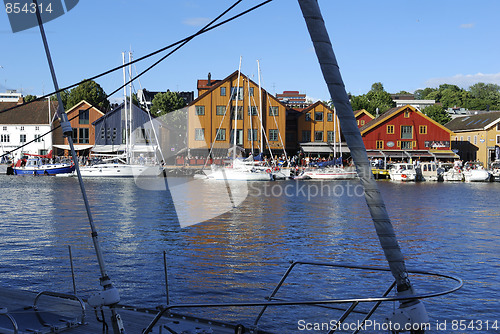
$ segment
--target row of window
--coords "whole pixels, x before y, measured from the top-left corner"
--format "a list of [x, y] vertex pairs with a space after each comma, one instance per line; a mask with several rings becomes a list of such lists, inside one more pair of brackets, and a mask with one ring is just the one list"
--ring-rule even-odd
[[[269, 116], [279, 116], [279, 106], [269, 106]], [[218, 105], [220, 106], [216, 106], [216, 115], [221, 116], [226, 115], [226, 106], [222, 106]], [[196, 115], [201, 116], [205, 116], [205, 106], [195, 106], [195, 111]], [[258, 110], [256, 106], [248, 106], [248, 115], [254, 116], [258, 116]], [[244, 107], [239, 105], [237, 109], [238, 111], [238, 119], [243, 119], [243, 113]], [[234, 120], [235, 106], [231, 106], [231, 112], [232, 118]]]
[[[248, 129], [247, 136], [247, 141], [258, 141], [258, 129]], [[201, 128], [195, 128], [195, 141], [205, 141], [205, 129]], [[220, 127], [216, 134], [216, 141], [225, 141], [227, 137], [226, 136], [226, 129]], [[279, 131], [276, 129], [270, 129], [268, 139], [270, 141], [279, 141]], [[238, 146], [243, 144], [243, 129], [238, 129], [236, 133], [236, 139]], [[230, 141], [233, 141], [234, 128], [230, 133]]]
[[89, 142], [89, 128], [73, 128], [73, 133], [72, 137], [74, 142], [80, 144], [88, 144]]
[[[401, 139], [413, 139], [413, 126], [406, 126], [402, 125], [400, 129], [401, 129]], [[395, 126], [393, 125], [387, 125], [386, 128], [386, 133], [389, 134], [395, 134]], [[420, 125], [419, 128], [419, 134], [427, 134], [427, 125]]]
[[[401, 140], [403, 141], [397, 141], [397, 147], [403, 150], [410, 150], [417, 147], [416, 141], [405, 141]], [[376, 149], [384, 149], [384, 141], [382, 140], [377, 140], [376, 143]]]
[[[314, 141], [317, 142], [323, 142], [324, 140], [324, 132], [322, 131], [314, 131]], [[311, 142], [311, 134], [312, 132], [308, 130], [303, 130], [302, 133], [302, 142]], [[327, 131], [327, 142], [333, 142], [335, 138], [335, 132], [333, 131]]]
[[[314, 120], [319, 122], [324, 120], [324, 113], [322, 112], [314, 112]], [[307, 121], [311, 121], [311, 113], [309, 112], [305, 114], [305, 120]], [[333, 113], [327, 113], [327, 121], [333, 121]]]
[[[244, 94], [244, 87], [231, 87], [231, 99], [234, 99], [243, 100]], [[226, 87], [220, 87], [220, 96], [226, 96]], [[250, 97], [254, 96], [254, 89], [255, 88], [251, 87], [249, 89], [249, 95]]]
[[[9, 143], [10, 141], [10, 134], [1, 134], [0, 137], [0, 142], [3, 143]], [[20, 138], [19, 142], [22, 143], [26, 143], [27, 141], [27, 135], [25, 134], [20, 134]], [[43, 140], [42, 136], [40, 135], [35, 135], [34, 140], [35, 138], [35, 142], [42, 142]]]
[[[7, 131], [8, 129], [8, 127], [7, 126], [3, 126], [2, 129], [3, 131]], [[25, 127], [24, 126], [20, 126], [20, 131], [25, 131]], [[39, 126], [35, 126], [35, 131], [39, 131], [40, 129], [40, 127]]]

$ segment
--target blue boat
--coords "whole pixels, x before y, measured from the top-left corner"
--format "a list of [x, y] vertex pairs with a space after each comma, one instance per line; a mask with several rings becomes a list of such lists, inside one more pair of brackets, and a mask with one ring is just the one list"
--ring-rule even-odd
[[67, 174], [72, 173], [75, 169], [75, 165], [73, 162], [55, 163], [47, 163], [49, 160], [40, 156], [34, 156], [27, 159], [20, 159], [13, 168], [13, 175], [46, 175]]

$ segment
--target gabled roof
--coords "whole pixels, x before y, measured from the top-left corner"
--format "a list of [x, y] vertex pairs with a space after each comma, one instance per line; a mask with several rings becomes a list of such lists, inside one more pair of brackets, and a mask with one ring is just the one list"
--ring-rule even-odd
[[458, 117], [444, 125], [451, 130], [455, 132], [475, 131], [479, 131], [486, 130], [490, 128], [500, 122], [500, 112], [488, 112], [479, 114], [466, 116], [462, 117]]
[[355, 118], [356, 118], [361, 115], [364, 114], [368, 116], [372, 119], [376, 118], [370, 113], [364, 109], [362, 109], [360, 110], [354, 111]]
[[91, 104], [84, 100], [82, 100], [74, 106], [65, 112], [68, 114], [72, 113], [73, 112], [78, 109], [81, 109], [81, 107], [84, 103], [86, 106], [86, 108], [90, 108], [95, 110], [102, 115], [104, 115], [104, 114], [101, 110], [96, 107], [93, 107]]
[[[233, 77], [238, 75], [238, 70], [237, 70], [232, 73], [222, 80], [212, 80], [212, 82], [218, 82], [215, 84], [211, 84], [210, 88], [188, 105], [188, 107], [194, 105], [203, 98], [212, 92]], [[286, 108], [286, 106], [282, 103], [275, 97], [271, 94], [267, 93], [267, 91], [266, 90], [262, 88], [262, 91], [266, 93], [269, 97], [281, 105]], [[242, 73], [240, 73], [241, 77], [245, 78], [255, 85], [255, 87], [259, 85]], [[199, 79], [198, 82], [200, 81]]]
[[[24, 104], [14, 109], [3, 112], [2, 111], [18, 105], [18, 102], [0, 102], [0, 124], [24, 124], [28, 125], [33, 124], [50, 124], [52, 120], [49, 120], [49, 102], [45, 101], [36, 101], [28, 104]], [[58, 103], [55, 101], [50, 101], [51, 105], [51, 116], [57, 112]]]
[[304, 109], [303, 109], [300, 111], [304, 114], [312, 110], [317, 107], [317, 106], [322, 105], [328, 110], [332, 112], [334, 111], [328, 106], [321, 101], [318, 101]]
[[[112, 110], [108, 112], [93, 122], [92, 125], [94, 125], [101, 122], [107, 118], [110, 117], [119, 111], [121, 112], [124, 106], [124, 102], [121, 103], [121, 104]], [[132, 103], [134, 111], [138, 110], [141, 112], [142, 112], [147, 115], [148, 113], [139, 107]], [[153, 118], [154, 118], [153, 114], [152, 117]]]
[[418, 110], [414, 107], [410, 105], [405, 106], [392, 108], [388, 110], [377, 118], [375, 118], [363, 126], [359, 129], [362, 136], [363, 135], [370, 130], [376, 127], [380, 124], [394, 117], [408, 109], [415, 113], [444, 130], [450, 133], [454, 132], [435, 121]]

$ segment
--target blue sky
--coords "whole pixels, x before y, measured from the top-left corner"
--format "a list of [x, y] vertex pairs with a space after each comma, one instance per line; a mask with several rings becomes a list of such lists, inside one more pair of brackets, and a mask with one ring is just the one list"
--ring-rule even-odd
[[[385, 1], [359, 0], [346, 1], [320, 0], [320, 4], [348, 92], [358, 95], [366, 93], [374, 82], [382, 82], [387, 92], [412, 91], [420, 88], [435, 87], [442, 83], [456, 84], [465, 88], [476, 82], [500, 83], [500, 52], [498, 16], [500, 12], [500, 1], [494, 0]], [[242, 72], [257, 81], [257, 59], [260, 60], [263, 87], [271, 93], [279, 93], [285, 90], [298, 90], [313, 99], [325, 100], [329, 98], [298, 4], [296, 0], [276, 0], [259, 9], [226, 25], [194, 39], [134, 84], [135, 89], [144, 88], [155, 91], [196, 91], [196, 81], [207, 77], [209, 71], [214, 79], [222, 79], [237, 69], [240, 55], [242, 57]], [[134, 59], [192, 34], [232, 4], [233, 0], [188, 0], [182, 1], [124, 0], [86, 1], [82, 0], [74, 9], [61, 17], [46, 24], [46, 31], [60, 86], [64, 87], [121, 64], [122, 51], [133, 50]], [[12, 34], [6, 13], [0, 14], [0, 90], [16, 89], [25, 95], [47, 93], [53, 90], [51, 79], [39, 33], [36, 28]], [[123, 82], [122, 72], [118, 71], [96, 81], [109, 93]], [[247, 0], [230, 12], [235, 14], [260, 2]], [[160, 57], [138, 63], [132, 72], [140, 72]], [[118, 99], [122, 96], [119, 92], [112, 97]]]

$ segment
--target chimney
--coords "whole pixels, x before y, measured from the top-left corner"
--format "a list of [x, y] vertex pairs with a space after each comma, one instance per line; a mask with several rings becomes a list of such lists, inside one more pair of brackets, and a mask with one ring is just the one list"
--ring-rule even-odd
[[211, 86], [211, 74], [209, 71], [208, 75], [208, 79], [207, 86]]

